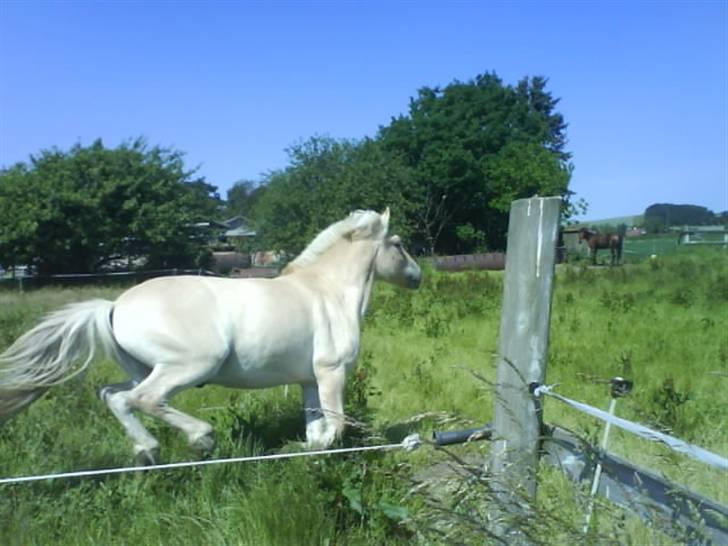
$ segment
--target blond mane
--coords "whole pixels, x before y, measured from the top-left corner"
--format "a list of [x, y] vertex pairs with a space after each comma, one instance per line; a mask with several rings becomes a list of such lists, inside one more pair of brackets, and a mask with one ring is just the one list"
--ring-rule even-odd
[[280, 274], [284, 275], [296, 270], [309, 266], [336, 243], [344, 238], [352, 240], [360, 240], [372, 238], [378, 235], [383, 235], [380, 214], [370, 210], [358, 210], [353, 212], [346, 218], [329, 226], [319, 233], [299, 255], [286, 266]]

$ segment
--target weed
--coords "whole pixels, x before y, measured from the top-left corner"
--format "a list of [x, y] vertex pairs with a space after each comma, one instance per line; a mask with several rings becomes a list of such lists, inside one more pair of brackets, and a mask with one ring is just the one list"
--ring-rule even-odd
[[364, 350], [359, 357], [356, 368], [353, 370], [347, 383], [345, 399], [346, 400], [345, 413], [347, 416], [363, 424], [371, 424], [371, 409], [369, 406], [369, 400], [370, 396], [376, 396], [381, 394], [381, 390], [374, 385], [374, 380], [377, 370], [373, 363], [374, 354], [368, 350]]
[[679, 286], [681, 287], [674, 289], [670, 295], [669, 301], [674, 305], [679, 305], [682, 307], [690, 307], [693, 303], [695, 296], [692, 290], [688, 287], [684, 286]]
[[420, 360], [415, 365], [412, 372], [412, 378], [414, 382], [425, 396], [431, 395], [437, 386], [431, 371], [434, 364], [434, 357], [432, 356], [425, 360]]
[[708, 302], [714, 301], [720, 303], [728, 302], [728, 274], [722, 273], [718, 273], [712, 281], [706, 285], [705, 296]]
[[452, 318], [448, 312], [443, 310], [431, 310], [428, 314], [424, 315], [421, 328], [425, 335], [430, 338], [435, 338], [447, 335], [450, 331], [451, 328]]
[[675, 386], [673, 377], [667, 377], [660, 386], [653, 390], [650, 396], [650, 413], [651, 421], [657, 426], [666, 430], [671, 430], [677, 432], [684, 432], [684, 428], [680, 420], [682, 406], [692, 399], [689, 393], [678, 390]]
[[636, 301], [635, 297], [630, 293], [617, 293], [606, 290], [602, 292], [599, 300], [601, 305], [610, 311], [617, 313], [627, 313], [633, 309]]

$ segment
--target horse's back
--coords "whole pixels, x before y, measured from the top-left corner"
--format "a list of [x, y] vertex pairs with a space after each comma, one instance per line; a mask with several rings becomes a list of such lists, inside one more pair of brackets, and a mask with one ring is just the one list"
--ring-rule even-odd
[[156, 278], [136, 286], [123, 293], [115, 302], [113, 317], [113, 328], [115, 337], [122, 348], [137, 359], [150, 366], [159, 361], [172, 360], [184, 353], [191, 358], [218, 358], [224, 349], [224, 333], [221, 327], [219, 303], [214, 289], [197, 277], [180, 276]]

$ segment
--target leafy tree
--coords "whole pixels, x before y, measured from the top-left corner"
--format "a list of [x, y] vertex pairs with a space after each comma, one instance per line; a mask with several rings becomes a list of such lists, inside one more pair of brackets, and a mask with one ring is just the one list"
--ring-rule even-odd
[[646, 226], [650, 229], [656, 226], [661, 228], [678, 225], [708, 225], [717, 223], [718, 219], [714, 213], [705, 207], [693, 205], [654, 204], [646, 208], [644, 215], [644, 221]]
[[393, 228], [406, 238], [411, 229], [408, 221], [411, 205], [406, 196], [410, 194], [411, 173], [395, 155], [385, 153], [377, 142], [368, 139], [358, 142], [320, 137], [313, 137], [288, 149], [291, 163], [287, 168], [270, 174], [265, 181], [265, 191], [255, 207], [254, 215], [260, 244], [267, 248], [298, 252], [323, 228], [354, 210], [363, 208], [381, 210], [389, 205], [393, 214]]
[[664, 223], [663, 219], [657, 216], [653, 216], [651, 217], [646, 217], [643, 219], [642, 226], [648, 234], [654, 234], [666, 232], [668, 226]]
[[571, 175], [570, 154], [565, 151], [565, 123], [562, 115], [555, 111], [558, 100], [545, 90], [547, 81], [543, 78], [522, 79], [515, 87], [507, 86], [494, 74], [483, 74], [468, 82], [455, 81], [444, 88], [422, 88], [410, 103], [409, 113], [393, 119], [389, 125], [380, 129], [379, 140], [388, 152], [397, 154], [413, 172], [413, 218], [419, 235], [433, 251], [471, 250], [480, 241], [485, 241], [489, 247], [503, 247], [507, 228], [507, 213], [511, 200], [534, 195], [561, 195], [570, 210], [568, 183]]
[[43, 151], [37, 156], [31, 156], [29, 164], [20, 164], [0, 172], [0, 263], [6, 266], [24, 263], [35, 265], [41, 273], [92, 272], [117, 259], [142, 259], [148, 267], [179, 267], [199, 264], [205, 255], [206, 235], [191, 228], [192, 223], [214, 216], [219, 203], [212, 186], [185, 169], [181, 152], [157, 147], [149, 148], [143, 140], [139, 139], [113, 149], [105, 148], [99, 139], [87, 148], [77, 145], [65, 152], [56, 149]]
[[238, 216], [242, 216], [248, 219], [253, 219], [255, 206], [262, 196], [267, 186], [248, 180], [240, 180], [233, 185], [228, 191], [224, 212], [227, 217]]

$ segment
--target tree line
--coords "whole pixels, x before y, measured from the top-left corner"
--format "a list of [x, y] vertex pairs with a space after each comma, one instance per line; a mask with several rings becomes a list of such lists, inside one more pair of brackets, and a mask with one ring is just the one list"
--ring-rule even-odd
[[215, 187], [185, 167], [183, 152], [148, 146], [141, 138], [109, 150], [100, 140], [87, 147], [76, 145], [68, 151], [46, 150], [24, 162], [0, 171], [0, 265], [34, 264], [40, 272], [93, 272], [116, 260], [153, 267], [186, 267], [203, 263], [208, 243], [197, 222], [241, 214], [250, 220], [257, 233], [256, 247], [297, 252], [322, 228], [357, 208], [392, 209], [395, 229], [422, 253], [447, 253], [504, 248], [510, 201], [534, 195], [562, 195], [566, 216], [575, 208], [568, 186], [573, 167], [566, 146], [566, 121], [556, 109], [558, 102], [547, 89], [545, 77], [524, 78], [515, 85], [507, 85], [494, 73], [485, 73], [465, 82], [454, 81], [443, 88], [423, 87], [410, 101], [407, 113], [392, 118], [374, 137], [352, 140], [313, 136], [289, 147], [289, 165], [258, 180], [237, 182], [228, 192], [226, 201], [220, 200]]
[[680, 204], [657, 203], [649, 206], [645, 210], [643, 220], [643, 226], [649, 233], [658, 233], [666, 231], [670, 226], [701, 225], [713, 225], [728, 224], [728, 210], [717, 214], [705, 207], [696, 205]]

